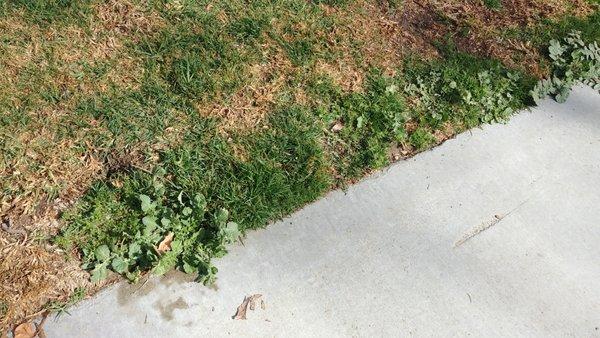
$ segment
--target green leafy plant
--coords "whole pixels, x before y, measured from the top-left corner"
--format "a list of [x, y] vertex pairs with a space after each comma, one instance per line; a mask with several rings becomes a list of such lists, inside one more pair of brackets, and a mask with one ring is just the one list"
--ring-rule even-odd
[[565, 102], [569, 95], [573, 86], [578, 83], [582, 83], [588, 85], [597, 90], [600, 90], [600, 48], [596, 41], [589, 43], [584, 42], [579, 31], [573, 31], [561, 41], [557, 40], [551, 40], [548, 50], [552, 64], [553, 72], [550, 78], [541, 80], [530, 93], [536, 102], [549, 95], [553, 97], [557, 102]]
[[410, 135], [409, 140], [412, 146], [419, 150], [423, 150], [429, 147], [435, 143], [435, 138], [429, 131], [424, 128], [418, 128]]
[[378, 168], [388, 164], [390, 159], [389, 150], [391, 144], [405, 141], [407, 136], [404, 126], [408, 119], [408, 112], [405, 107], [404, 99], [395, 78], [383, 76], [378, 70], [373, 70], [367, 80], [365, 93], [341, 93], [321, 83], [317, 94], [322, 95], [324, 90], [329, 96], [330, 104], [319, 108], [318, 113], [330, 128], [326, 135], [327, 141], [333, 150], [337, 172], [343, 176], [352, 177], [360, 177], [366, 169]]
[[144, 271], [150, 270], [159, 276], [173, 269], [177, 268], [187, 273], [195, 273], [199, 275], [198, 280], [207, 283], [213, 283], [216, 269], [210, 262], [211, 257], [219, 257], [226, 253], [225, 245], [233, 242], [241, 236], [238, 224], [230, 221], [228, 210], [221, 208], [209, 215], [206, 198], [200, 193], [191, 195], [182, 190], [177, 196], [168, 195], [165, 188], [166, 172], [160, 167], [153, 176], [151, 194], [139, 194], [137, 198], [138, 216], [127, 228], [132, 230], [125, 234], [121, 241], [100, 245], [91, 252], [84, 250], [85, 261], [84, 268], [91, 269], [91, 281], [97, 282], [106, 278], [110, 270], [125, 276], [132, 281], [136, 281]]
[[467, 78], [453, 74], [445, 74], [435, 70], [423, 75], [419, 75], [407, 83], [404, 89], [405, 93], [412, 97], [414, 105], [420, 115], [425, 117], [434, 128], [451, 119], [466, 118], [469, 126], [484, 123], [505, 121], [514, 111], [515, 102], [514, 93], [520, 78], [518, 74], [510, 72], [503, 74], [492, 74], [488, 71], [479, 71], [476, 75], [476, 80], [471, 77]]

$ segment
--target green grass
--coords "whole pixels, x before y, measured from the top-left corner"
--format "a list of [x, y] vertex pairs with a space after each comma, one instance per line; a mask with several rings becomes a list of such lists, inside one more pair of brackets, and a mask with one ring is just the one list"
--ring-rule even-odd
[[494, 10], [500, 9], [502, 8], [502, 4], [501, 0], [485, 0], [483, 1], [485, 5], [485, 6], [491, 9], [496, 9]]
[[0, 16], [10, 15], [11, 12], [16, 11], [24, 13], [33, 23], [41, 25], [47, 25], [57, 21], [71, 20], [75, 22], [83, 22], [81, 20], [89, 15], [90, 6], [91, 0], [0, 0]]
[[[184, 138], [185, 145], [162, 153], [160, 165], [168, 174], [165, 185], [164, 203], [174, 202], [182, 191], [189, 196], [200, 194], [206, 197], [208, 215], [225, 207], [230, 213], [230, 218], [240, 224], [243, 230], [264, 226], [270, 220], [286, 215], [300, 206], [318, 197], [330, 187], [331, 179], [327, 171], [325, 155], [318, 142], [321, 130], [317, 121], [301, 107], [290, 107], [273, 114], [270, 131], [238, 140], [245, 148], [249, 160], [241, 160], [234, 155], [229, 144], [215, 134], [214, 126], [204, 120], [191, 121], [194, 126]], [[155, 176], [139, 171], [117, 174], [109, 179], [119, 179], [123, 181], [122, 188], [116, 188], [108, 182], [100, 182], [92, 188], [82, 203], [64, 218], [69, 225], [57, 241], [64, 247], [75, 245], [91, 256], [97, 247], [107, 244], [112, 252], [124, 252], [144, 226], [140, 221], [143, 216], [138, 197], [141, 193], [154, 197]], [[196, 270], [200, 267], [210, 267], [210, 257], [221, 254], [223, 249], [219, 243], [211, 246], [214, 239], [208, 235], [202, 235], [205, 240], [186, 245], [177, 262], [178, 267], [193, 264], [187, 258], [190, 252], [202, 251], [201, 260], [193, 263]], [[198, 236], [213, 227], [210, 216], [199, 216], [192, 226], [187, 225], [174, 234], [177, 239]], [[143, 270], [153, 266], [154, 262], [138, 264], [129, 272], [133, 279]], [[168, 231], [176, 229], [161, 229], [159, 239], [163, 238]]]
[[46, 306], [46, 310], [50, 312], [50, 313], [54, 313], [56, 317], [60, 317], [61, 315], [66, 314], [70, 315], [68, 308], [76, 304], [85, 298], [86, 292], [85, 288], [76, 288], [73, 293], [69, 296], [67, 300], [63, 302], [53, 301], [49, 302]]

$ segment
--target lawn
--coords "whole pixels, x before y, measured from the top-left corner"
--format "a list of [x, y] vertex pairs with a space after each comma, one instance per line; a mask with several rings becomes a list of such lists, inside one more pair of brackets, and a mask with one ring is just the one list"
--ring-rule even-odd
[[342, 188], [375, 170], [434, 146], [461, 132], [485, 123], [502, 122], [546, 94], [562, 101], [575, 81], [600, 88], [600, 48], [599, 0], [377, 0], [215, 0], [0, 0], [0, 327], [9, 327], [45, 311], [61, 309], [121, 277], [134, 282], [150, 273], [163, 274], [175, 268], [198, 276], [197, 281], [211, 285], [218, 274], [210, 259], [221, 256], [250, 229], [260, 228], [316, 199], [331, 189]]

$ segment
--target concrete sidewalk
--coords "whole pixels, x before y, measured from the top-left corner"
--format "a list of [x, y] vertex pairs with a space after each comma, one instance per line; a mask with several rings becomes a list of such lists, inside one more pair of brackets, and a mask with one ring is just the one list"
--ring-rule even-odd
[[[540, 107], [514, 117], [508, 125], [493, 125], [462, 134], [437, 148], [400, 163], [351, 187], [347, 192], [337, 191], [266, 229], [249, 233], [244, 246], [236, 245], [225, 258], [218, 260], [218, 288], [209, 289], [180, 274], [151, 279], [143, 285], [120, 284], [107, 290], [56, 320], [47, 320], [47, 337], [133, 337], [276, 336], [280, 337], [347, 336], [551, 336], [600, 337], [600, 95], [588, 88], [578, 88], [565, 105], [546, 100]], [[231, 320], [244, 295], [261, 294], [266, 306], [248, 312], [248, 320]], [[454, 244], [468, 234], [476, 234], [460, 245]]]

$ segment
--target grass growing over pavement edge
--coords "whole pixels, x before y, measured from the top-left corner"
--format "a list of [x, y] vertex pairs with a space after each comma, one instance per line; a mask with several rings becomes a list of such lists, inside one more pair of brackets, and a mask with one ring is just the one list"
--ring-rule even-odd
[[[401, 76], [387, 77], [374, 69], [368, 77], [364, 92], [345, 94], [329, 82], [319, 81], [311, 88], [322, 101], [313, 106], [292, 106], [279, 108], [270, 115], [268, 129], [226, 140], [218, 134], [213, 125], [204, 119], [190, 121], [193, 126], [183, 138], [183, 145], [161, 152], [156, 172], [133, 171], [117, 175], [95, 185], [78, 206], [65, 215], [66, 229], [55, 241], [68, 250], [74, 245], [82, 250], [86, 269], [91, 268], [93, 281], [105, 278], [109, 267], [135, 281], [147, 269], [162, 274], [174, 268], [190, 273], [197, 273], [199, 280], [212, 284], [216, 270], [210, 260], [226, 253], [225, 245], [234, 241], [246, 230], [261, 227], [317, 198], [338, 182], [359, 178], [369, 171], [385, 166], [393, 159], [389, 154], [391, 145], [420, 151], [440, 142], [435, 133], [452, 128], [452, 133], [484, 123], [505, 121], [518, 109], [524, 107], [535, 81], [522, 74], [506, 70], [500, 63], [464, 55], [448, 47], [445, 61], [419, 65], [411, 64]], [[243, 147], [245, 154], [242, 159], [235, 155], [231, 144]], [[406, 125], [411, 120], [415, 125], [414, 130], [407, 130]]]

